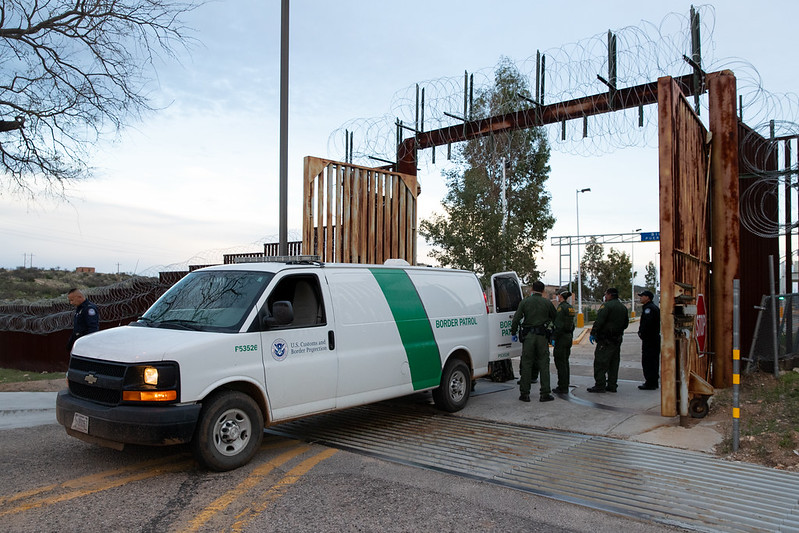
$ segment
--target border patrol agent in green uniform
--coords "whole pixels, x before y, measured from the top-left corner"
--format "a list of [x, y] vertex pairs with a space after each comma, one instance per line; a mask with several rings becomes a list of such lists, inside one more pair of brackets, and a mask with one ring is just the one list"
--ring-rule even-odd
[[573, 332], [575, 328], [575, 310], [567, 300], [573, 294], [568, 291], [561, 291], [558, 296], [560, 301], [556, 311], [556, 317], [554, 321], [553, 340], [553, 357], [558, 376], [557, 387], [552, 391], [558, 393], [568, 393], [570, 377], [569, 358], [573, 340]]
[[536, 280], [533, 284], [533, 293], [521, 302], [512, 320], [511, 327], [511, 334], [515, 337], [518, 330], [523, 347], [520, 371], [521, 376], [520, 389], [520, 400], [526, 402], [530, 401], [531, 382], [534, 368], [538, 369], [540, 376], [540, 402], [553, 401], [550, 386], [548, 336], [547, 326], [556, 319], [556, 311], [554, 305], [542, 296], [545, 286], [542, 282]]
[[605, 303], [600, 307], [593, 325], [589, 338], [592, 344], [596, 343], [594, 362], [594, 373], [595, 385], [587, 389], [589, 393], [617, 392], [618, 371], [620, 362], [620, 348], [623, 338], [624, 331], [629, 325], [628, 309], [618, 300], [618, 289], [609, 287], [604, 294]]

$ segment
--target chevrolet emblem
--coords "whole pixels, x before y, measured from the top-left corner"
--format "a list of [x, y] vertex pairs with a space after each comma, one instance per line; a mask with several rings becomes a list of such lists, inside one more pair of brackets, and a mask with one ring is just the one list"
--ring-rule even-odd
[[84, 378], [84, 379], [87, 383], [92, 384], [96, 383], [98, 381], [97, 377], [91, 374], [87, 374]]

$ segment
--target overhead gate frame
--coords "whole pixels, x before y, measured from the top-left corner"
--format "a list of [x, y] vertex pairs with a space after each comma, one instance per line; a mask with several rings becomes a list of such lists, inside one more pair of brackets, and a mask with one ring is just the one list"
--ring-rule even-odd
[[[696, 73], [675, 78], [665, 77], [655, 82], [472, 121], [427, 132], [419, 132], [398, 144], [396, 169], [401, 173], [416, 175], [418, 150], [518, 129], [540, 126], [602, 113], [658, 103], [659, 107], [661, 186], [661, 202], [671, 202], [673, 179], [691, 175], [695, 186], [701, 185], [702, 195], [693, 194], [683, 185], [683, 202], [677, 204], [681, 214], [695, 210], [691, 225], [692, 236], [688, 250], [672, 248], [675, 235], [684, 229], [675, 225], [675, 205], [671, 205], [668, 216], [661, 215], [661, 269], [663, 346], [661, 357], [662, 376], [661, 411], [662, 416], [675, 416], [677, 412], [677, 379], [680, 371], [688, 394], [683, 393], [681, 413], [685, 414], [691, 396], [702, 398], [712, 394], [713, 388], [731, 386], [732, 324], [725, 317], [732, 316], [732, 279], [738, 276], [740, 242], [738, 206], [738, 126], [736, 114], [736, 81], [731, 71], [705, 74], [703, 82], [697, 83]], [[684, 363], [679, 367], [674, 332], [675, 281], [691, 288], [689, 293], [707, 295], [707, 344], [701, 354], [691, 342], [686, 343]], [[673, 124], [676, 100], [699, 94], [709, 91], [710, 134], [694, 134], [690, 140], [680, 140]], [[702, 164], [691, 170], [679, 168], [680, 158], [685, 150], [692, 150]], [[675, 271], [680, 273], [693, 263], [692, 283], [684, 283], [675, 278]], [[714, 251], [712, 277], [709, 272], [711, 246]], [[711, 367], [708, 355], [712, 352], [717, 354]], [[664, 198], [664, 180], [670, 184]], [[664, 231], [668, 233], [670, 242], [663, 241]], [[667, 266], [664, 257], [670, 258]]]

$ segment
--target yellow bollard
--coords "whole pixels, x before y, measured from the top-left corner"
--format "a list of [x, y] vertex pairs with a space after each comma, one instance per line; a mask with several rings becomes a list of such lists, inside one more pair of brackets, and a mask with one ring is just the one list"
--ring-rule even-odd
[[577, 316], [577, 320], [576, 327], [581, 328], [585, 327], [584, 326], [584, 318], [583, 313], [578, 313]]

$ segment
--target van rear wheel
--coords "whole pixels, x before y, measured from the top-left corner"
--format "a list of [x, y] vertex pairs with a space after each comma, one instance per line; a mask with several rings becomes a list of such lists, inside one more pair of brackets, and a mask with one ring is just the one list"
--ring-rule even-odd
[[445, 366], [442, 376], [440, 386], [432, 391], [435, 404], [439, 409], [449, 412], [455, 412], [461, 410], [466, 404], [468, 400], [471, 388], [471, 377], [469, 368], [463, 361], [456, 359], [452, 359]]
[[257, 404], [249, 395], [236, 391], [224, 391], [205, 400], [191, 446], [196, 460], [208, 469], [219, 471], [228, 471], [239, 467], [250, 461], [257, 451], [263, 438], [263, 416]]

